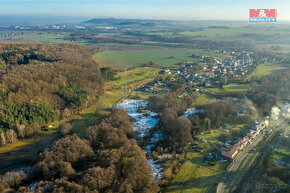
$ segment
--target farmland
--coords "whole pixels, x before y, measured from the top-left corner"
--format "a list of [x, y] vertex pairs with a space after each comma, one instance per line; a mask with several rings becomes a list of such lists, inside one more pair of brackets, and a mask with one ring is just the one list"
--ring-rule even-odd
[[[275, 28], [270, 28], [266, 30], [264, 28], [262, 29], [258, 27], [248, 26], [246, 27], [242, 25], [238, 25], [234, 26], [229, 25], [227, 26], [217, 26], [215, 27], [203, 28], [203, 30], [197, 31], [186, 31], [181, 33], [181, 34], [191, 36], [213, 37], [217, 37], [234, 36], [242, 36], [245, 34], [249, 34], [256, 35], [254, 34], [272, 35], [278, 32], [277, 31]], [[281, 34], [289, 34], [289, 32], [285, 31], [279, 32]]]
[[269, 74], [273, 74], [281, 72], [286, 68], [279, 65], [271, 63], [265, 63], [263, 64], [258, 65], [256, 69], [248, 76], [246, 80], [256, 79], [260, 79], [261, 77]]
[[108, 67], [122, 68], [126, 67], [130, 67], [141, 66], [149, 62], [149, 61], [153, 61], [162, 66], [168, 66], [187, 61], [195, 62], [197, 59], [190, 56], [193, 54], [199, 55], [218, 56], [223, 57], [227, 56], [223, 54], [209, 52], [201, 50], [183, 49], [164, 49], [156, 48], [158, 49], [144, 50], [134, 50], [114, 51], [102, 52], [97, 54], [93, 57], [96, 62], [103, 66]]

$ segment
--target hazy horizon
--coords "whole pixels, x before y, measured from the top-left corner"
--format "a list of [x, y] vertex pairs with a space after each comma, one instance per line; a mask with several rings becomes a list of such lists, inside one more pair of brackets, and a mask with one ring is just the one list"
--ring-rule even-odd
[[278, 9], [278, 21], [285, 21], [290, 20], [290, 13], [288, 10], [290, 3], [285, 0], [278, 0], [274, 1], [266, 0], [258, 0], [254, 1], [248, 0], [239, 0], [235, 1], [227, 0], [202, 0], [204, 1], [196, 0], [141, 0], [137, 1], [129, 0], [87, 0], [83, 1], [75, 0], [63, 0], [57, 1], [53, 0], [49, 1], [45, 0], [0, 0], [0, 16], [5, 17], [21, 17], [25, 16], [30, 17], [67, 17], [84, 18], [88, 19], [93, 18], [115, 18], [138, 19], [188, 20], [209, 20], [248, 21], [249, 13], [249, 9], [256, 9], [261, 8], [274, 9]]

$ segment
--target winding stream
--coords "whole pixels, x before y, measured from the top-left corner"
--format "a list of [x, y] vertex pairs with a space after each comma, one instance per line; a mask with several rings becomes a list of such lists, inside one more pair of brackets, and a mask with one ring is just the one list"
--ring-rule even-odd
[[[143, 109], [147, 107], [148, 103], [147, 101], [131, 99], [126, 99], [119, 103], [116, 107], [116, 108], [120, 108], [126, 110], [129, 116], [131, 116], [135, 121], [133, 124], [133, 130], [137, 132], [138, 133], [138, 137], [142, 138], [158, 123], [159, 119], [154, 117], [158, 114], [149, 110], [147, 111], [147, 115], [145, 116], [143, 112], [138, 112], [138, 106], [142, 106]], [[162, 165], [159, 165], [157, 162], [150, 158], [151, 154], [151, 150], [150, 150], [154, 145], [154, 143], [162, 139], [164, 135], [160, 132], [155, 132], [151, 138], [148, 145], [145, 147], [143, 149], [147, 156], [148, 161], [152, 168], [153, 174], [154, 179], [157, 181], [161, 180], [163, 176], [162, 167]], [[189, 108], [184, 114], [183, 116], [188, 117], [193, 114], [197, 112], [195, 108]]]

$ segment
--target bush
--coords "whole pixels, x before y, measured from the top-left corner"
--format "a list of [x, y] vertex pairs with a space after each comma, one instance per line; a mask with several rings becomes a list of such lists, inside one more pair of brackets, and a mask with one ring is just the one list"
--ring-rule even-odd
[[40, 133], [40, 127], [38, 123], [35, 123], [33, 124], [29, 126], [28, 126], [24, 129], [25, 137], [31, 137]]
[[130, 118], [127, 113], [124, 109], [116, 109], [118, 108], [114, 109], [113, 110], [110, 114], [108, 118], [105, 119], [105, 123], [106, 122], [110, 124], [114, 127], [119, 129], [119, 130], [125, 134], [127, 134], [131, 132], [132, 130], [132, 125], [130, 119]]
[[112, 68], [108, 67], [105, 67], [100, 69], [102, 74], [102, 78], [103, 77], [105, 81], [111, 81], [115, 79], [115, 73]]
[[5, 173], [2, 177], [3, 180], [4, 178], [6, 182], [10, 187], [17, 188], [26, 180], [28, 179], [27, 174], [26, 174], [23, 172], [9, 172]]
[[72, 127], [70, 123], [65, 123], [67, 124], [62, 125], [60, 129], [60, 131], [63, 136], [67, 135], [71, 133]]

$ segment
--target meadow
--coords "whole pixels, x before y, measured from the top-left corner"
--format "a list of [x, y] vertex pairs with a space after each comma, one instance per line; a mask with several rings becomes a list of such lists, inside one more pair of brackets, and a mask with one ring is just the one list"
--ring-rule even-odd
[[210, 92], [217, 94], [223, 93], [227, 94], [236, 93], [234, 94], [239, 93], [243, 93], [247, 92], [248, 88], [249, 90], [250, 85], [248, 84], [232, 84], [228, 85], [223, 85], [223, 86], [222, 90], [221, 88], [212, 88], [206, 89]]
[[259, 64], [256, 68], [246, 79], [248, 81], [253, 80], [251, 79], [257, 80], [261, 78], [261, 77], [266, 75], [278, 73], [282, 72], [285, 68], [277, 64], [271, 63], [265, 62], [267, 63]]
[[175, 178], [170, 182], [166, 192], [171, 193], [190, 193], [194, 192], [198, 193], [207, 192], [215, 192], [215, 184], [216, 180], [221, 176], [224, 170], [227, 166], [229, 162], [217, 162], [214, 166], [210, 166], [202, 162], [203, 153], [187, 152], [186, 157], [186, 161], [184, 162]]
[[187, 61], [193, 62], [198, 61], [198, 58], [191, 57], [192, 54], [219, 57], [226, 57], [226, 54], [214, 53], [202, 50], [182, 49], [170, 49], [156, 48], [158, 49], [135, 50], [111, 51], [97, 53], [97, 54], [93, 56], [94, 60], [100, 64], [101, 66], [117, 68], [133, 67], [137, 66], [141, 66], [150, 61], [153, 61], [162, 66], [168, 66]]
[[198, 106], [204, 105], [216, 102], [216, 98], [209, 93], [207, 92], [202, 93], [199, 97], [198, 97], [196, 101], [193, 105], [193, 107]]

